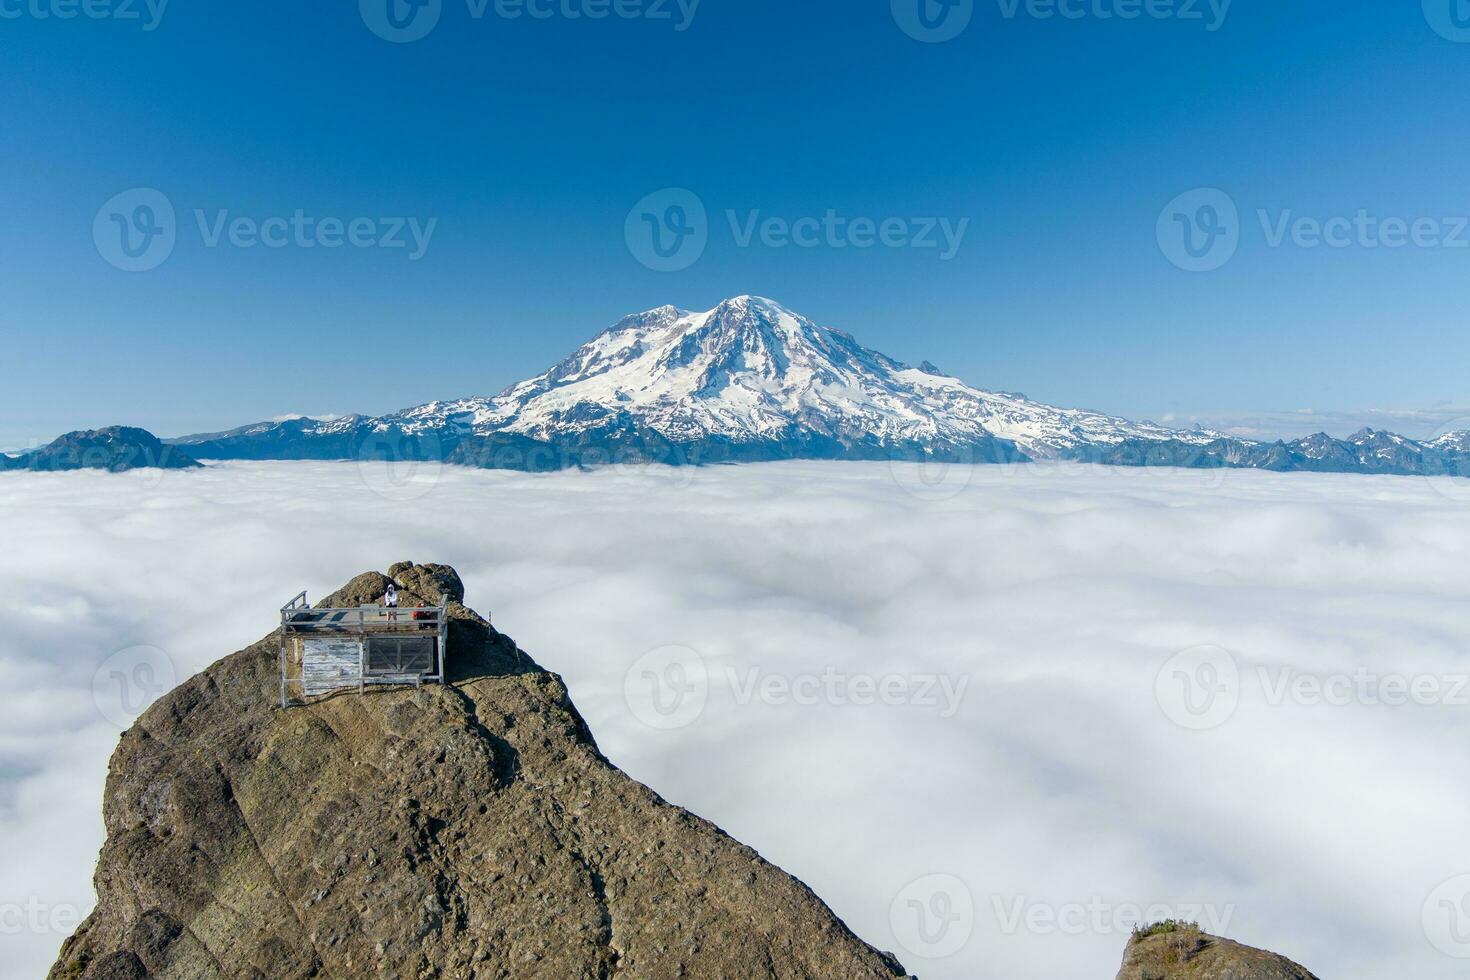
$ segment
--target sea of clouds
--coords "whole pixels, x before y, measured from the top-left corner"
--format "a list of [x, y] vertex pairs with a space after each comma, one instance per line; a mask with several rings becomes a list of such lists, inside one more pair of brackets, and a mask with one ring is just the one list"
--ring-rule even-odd
[[1465, 779], [1470, 706], [1470, 487], [1413, 478], [1039, 466], [923, 469], [905, 464], [782, 463], [680, 470], [621, 468], [547, 475], [350, 463], [229, 463], [194, 472], [0, 474], [0, 827], [0, 976], [39, 977], [92, 899], [90, 877], [103, 834], [100, 806], [107, 761], [121, 728], [155, 692], [270, 632], [283, 602], [302, 589], [319, 598], [359, 572], [404, 559], [453, 563], [466, 579], [469, 600], [544, 665], [561, 673], [609, 758], [670, 800], [709, 818], [812, 886], [857, 933], [927, 979], [1079, 980], [1113, 975], [1134, 920], [1174, 915], [1284, 953], [1335, 980], [1464, 977], [1470, 950], [1470, 780]]

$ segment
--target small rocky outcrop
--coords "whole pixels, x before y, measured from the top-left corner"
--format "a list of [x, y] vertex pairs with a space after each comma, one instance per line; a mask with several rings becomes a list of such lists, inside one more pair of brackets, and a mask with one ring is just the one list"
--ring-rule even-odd
[[1318, 980], [1308, 970], [1277, 954], [1253, 948], [1204, 933], [1196, 927], [1172, 924], [1141, 931], [1130, 940], [1117, 980]]
[[[808, 888], [708, 822], [666, 801], [613, 766], [601, 753], [562, 683], [462, 603], [464, 585], [448, 566], [399, 563], [390, 569], [408, 604], [450, 596], [449, 683], [328, 697], [302, 707], [278, 709], [277, 635], [219, 661], [159, 700], [124, 734], [110, 764], [104, 803], [107, 837], [96, 868], [97, 908], [64, 944], [50, 977], [88, 980], [357, 978], [889, 978], [905, 974], [893, 957], [861, 942]], [[374, 601], [390, 580], [367, 572], [322, 603], [339, 607]]]
[[143, 468], [176, 469], [199, 468], [202, 464], [177, 447], [165, 444], [151, 433], [140, 428], [114, 426], [100, 429], [72, 432], [60, 437], [45, 447], [14, 457], [0, 456], [0, 470], [66, 471], [84, 469], [96, 469], [118, 472]]

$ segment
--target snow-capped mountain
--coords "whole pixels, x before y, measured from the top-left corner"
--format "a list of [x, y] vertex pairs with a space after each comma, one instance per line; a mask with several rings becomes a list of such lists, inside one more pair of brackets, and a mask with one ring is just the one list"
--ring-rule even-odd
[[[1055, 455], [1085, 444], [1113, 444], [1131, 438], [1209, 441], [1216, 433], [1182, 432], [1085, 411], [1053, 408], [1016, 395], [978, 390], [929, 366], [913, 368], [863, 346], [842, 331], [820, 325], [766, 298], [742, 295], [698, 314], [667, 306], [624, 318], [547, 371], [494, 397], [432, 403], [372, 421], [404, 432], [449, 431], [472, 435], [514, 434], [552, 443], [609, 431], [645, 430], [679, 446], [713, 439], [734, 444], [752, 444], [812, 436], [845, 444], [955, 451], [974, 446], [992, 450], [1000, 440], [1030, 457]], [[361, 423], [351, 418], [323, 425], [324, 432]]]
[[[200, 458], [353, 458], [371, 454], [432, 456], [469, 464], [513, 468], [541, 468], [621, 460], [689, 462], [791, 458], [938, 458], [963, 461], [1010, 461], [1062, 457], [1128, 465], [1243, 466], [1384, 471], [1440, 459], [1441, 450], [1383, 433], [1364, 432], [1346, 441], [1317, 436], [1287, 444], [1254, 443], [1199, 429], [1188, 431], [1038, 403], [1020, 395], [974, 388], [926, 363], [914, 368], [868, 348], [843, 331], [818, 324], [768, 299], [742, 295], [697, 314], [667, 306], [624, 318], [542, 374], [493, 396], [434, 402], [382, 417], [294, 418], [176, 440]], [[1469, 449], [1442, 439], [1444, 452]]]

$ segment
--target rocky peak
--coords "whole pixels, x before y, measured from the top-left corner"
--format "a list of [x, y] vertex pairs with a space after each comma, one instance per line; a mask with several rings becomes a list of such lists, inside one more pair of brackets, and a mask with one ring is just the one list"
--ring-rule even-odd
[[1318, 980], [1309, 971], [1279, 955], [1206, 934], [1193, 925], [1168, 923], [1137, 932], [1129, 942], [1122, 967], [1115, 980]]
[[640, 313], [630, 314], [603, 333], [610, 334], [632, 331], [641, 332], [669, 327], [676, 321], [688, 315], [687, 311], [682, 310], [670, 304], [665, 305]]
[[322, 604], [372, 602], [392, 578], [413, 602], [450, 596], [447, 684], [331, 695], [288, 710], [277, 709], [277, 634], [224, 658], [156, 702], [122, 738], [111, 761], [103, 804], [107, 836], [96, 869], [97, 908], [65, 943], [50, 977], [107, 980], [184, 976], [209, 980], [375, 977], [409, 978], [808, 977], [880, 978], [904, 975], [896, 960], [860, 941], [809, 889], [715, 827], [629, 778], [603, 757], [562, 683], [462, 602], [464, 585], [452, 567], [402, 562], [355, 577]]
[[463, 582], [455, 569], [447, 565], [435, 564], [416, 565], [410, 561], [401, 561], [389, 567], [387, 577], [393, 580], [398, 589], [416, 597], [423, 597], [426, 602], [437, 603], [441, 596], [447, 596], [451, 602], [462, 603], [465, 595]]

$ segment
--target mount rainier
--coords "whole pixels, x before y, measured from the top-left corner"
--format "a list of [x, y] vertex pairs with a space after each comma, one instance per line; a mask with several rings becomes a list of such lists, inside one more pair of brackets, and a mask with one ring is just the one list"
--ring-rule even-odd
[[1015, 394], [975, 389], [926, 363], [914, 368], [863, 346], [843, 331], [820, 325], [768, 299], [742, 295], [698, 314], [666, 306], [624, 318], [544, 373], [493, 396], [434, 402], [381, 417], [349, 416], [327, 420], [296, 418], [170, 440], [200, 459], [436, 458], [455, 463], [509, 469], [545, 469], [610, 462], [708, 463], [800, 458], [940, 460], [954, 462], [1011, 462], [1063, 458], [1121, 465], [1231, 466], [1377, 472], [1470, 472], [1470, 437], [1461, 432], [1427, 444], [1367, 429], [1345, 441], [1319, 435], [1289, 443], [1255, 443], [1200, 429], [1185, 431], [1085, 411], [1052, 407]]

